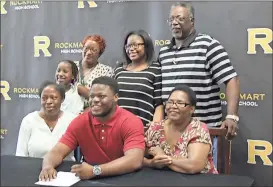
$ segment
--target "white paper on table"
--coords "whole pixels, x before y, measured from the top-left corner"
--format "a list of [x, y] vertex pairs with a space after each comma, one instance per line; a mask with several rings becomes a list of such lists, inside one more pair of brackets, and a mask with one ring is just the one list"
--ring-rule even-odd
[[34, 184], [40, 185], [55, 186], [70, 186], [78, 182], [79, 180], [80, 182], [80, 178], [76, 176], [75, 177], [75, 173], [67, 172], [61, 172], [61, 171], [57, 173], [57, 177], [54, 179], [49, 180], [51, 181], [39, 181]]

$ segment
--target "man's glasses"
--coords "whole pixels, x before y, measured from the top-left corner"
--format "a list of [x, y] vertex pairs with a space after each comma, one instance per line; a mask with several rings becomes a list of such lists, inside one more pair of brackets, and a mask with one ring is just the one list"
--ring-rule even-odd
[[186, 107], [190, 105], [189, 103], [180, 102], [180, 101], [175, 102], [175, 101], [168, 100], [167, 102], [166, 100], [166, 106], [173, 106], [174, 104], [178, 107], [182, 107], [182, 108]]
[[171, 17], [167, 19], [167, 23], [172, 24], [173, 21], [175, 21], [179, 23], [182, 23], [186, 21], [186, 19], [191, 18], [189, 17], [183, 17], [180, 16], [176, 17]]
[[144, 45], [144, 43], [136, 43], [132, 44], [126, 44], [125, 47], [126, 50], [133, 48], [133, 49], [137, 49], [142, 45]]

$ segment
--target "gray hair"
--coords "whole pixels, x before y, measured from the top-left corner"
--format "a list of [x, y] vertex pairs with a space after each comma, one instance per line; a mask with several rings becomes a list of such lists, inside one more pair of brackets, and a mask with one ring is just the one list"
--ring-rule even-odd
[[194, 19], [194, 16], [195, 12], [194, 7], [190, 4], [188, 3], [178, 2], [174, 4], [171, 6], [171, 9], [178, 6], [180, 7], [184, 7], [184, 8], [188, 9], [189, 15], [190, 18]]

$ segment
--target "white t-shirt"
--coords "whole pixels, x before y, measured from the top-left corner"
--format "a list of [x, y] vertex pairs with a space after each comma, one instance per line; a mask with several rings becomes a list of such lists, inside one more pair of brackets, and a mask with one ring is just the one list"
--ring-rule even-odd
[[[77, 115], [67, 112], [63, 112], [63, 115], [59, 119], [55, 127], [51, 133], [50, 129], [43, 119], [39, 115], [38, 111], [34, 111], [23, 118], [20, 128], [19, 132], [16, 152], [16, 156], [43, 158], [46, 154], [48, 152], [54, 147], [65, 132], [71, 122]], [[74, 154], [73, 150], [64, 160], [71, 160], [75, 161]]]
[[74, 114], [78, 115], [79, 113], [83, 111], [84, 103], [84, 98], [81, 97], [78, 93], [77, 86], [71, 86], [71, 87], [65, 94], [65, 99], [62, 104], [61, 106], [61, 110], [63, 111], [67, 111]]

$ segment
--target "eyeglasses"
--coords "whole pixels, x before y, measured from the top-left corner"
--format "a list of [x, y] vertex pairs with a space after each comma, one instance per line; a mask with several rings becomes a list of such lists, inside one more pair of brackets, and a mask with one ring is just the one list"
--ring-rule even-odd
[[95, 48], [89, 48], [87, 47], [83, 49], [84, 51], [85, 52], [86, 52], [90, 50], [92, 51], [90, 52], [96, 53], [100, 50]]
[[133, 49], [137, 49], [142, 45], [144, 45], [144, 43], [136, 43], [132, 44], [126, 44], [125, 47], [126, 50], [133, 48]]
[[183, 17], [179, 16], [177, 17], [171, 17], [167, 19], [167, 23], [172, 24], [172, 23], [174, 20], [179, 23], [185, 22], [186, 18], [187, 19], [192, 17]]
[[177, 102], [169, 100], [170, 101], [166, 101], [166, 106], [169, 105], [167, 106], [171, 106], [175, 104], [177, 107], [181, 107], [184, 108], [190, 105], [189, 103], [185, 103], [180, 101], [177, 101]]

